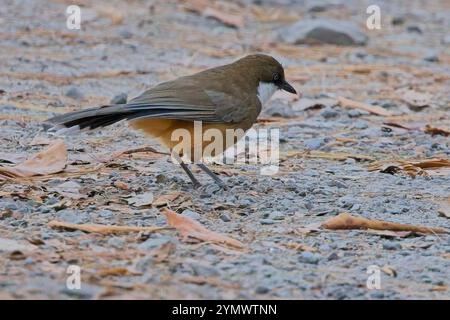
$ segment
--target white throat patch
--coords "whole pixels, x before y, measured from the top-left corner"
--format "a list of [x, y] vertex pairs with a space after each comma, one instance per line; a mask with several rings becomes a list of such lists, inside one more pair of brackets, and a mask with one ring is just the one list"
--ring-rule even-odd
[[268, 82], [260, 82], [258, 88], [258, 97], [261, 103], [261, 105], [264, 105], [272, 96], [278, 88], [277, 87], [275, 84]]

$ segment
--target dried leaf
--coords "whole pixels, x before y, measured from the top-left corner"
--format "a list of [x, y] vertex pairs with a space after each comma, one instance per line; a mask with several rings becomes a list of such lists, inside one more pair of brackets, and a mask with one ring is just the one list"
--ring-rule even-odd
[[84, 231], [89, 233], [112, 234], [134, 232], [146, 232], [146, 233], [163, 231], [173, 229], [166, 227], [146, 227], [124, 226], [107, 225], [91, 224], [74, 224], [61, 221], [53, 220], [48, 223], [49, 227], [60, 229], [73, 230], [79, 230]]
[[431, 174], [435, 175], [444, 174], [450, 174], [450, 160], [446, 159], [431, 158], [433, 159], [413, 160], [392, 160], [375, 162], [369, 166], [369, 171], [381, 170], [379, 172], [393, 174], [400, 172], [403, 172], [414, 178], [418, 175], [427, 175]]
[[121, 181], [116, 181], [112, 184], [117, 188], [123, 190], [130, 190], [130, 187], [125, 183]]
[[39, 175], [46, 175], [61, 172], [66, 167], [67, 159], [67, 149], [63, 140], [56, 140], [52, 145], [40, 152], [34, 155], [30, 158], [22, 163], [12, 167], [0, 167], [0, 178], [22, 178], [31, 177]]
[[366, 218], [353, 216], [347, 213], [342, 213], [338, 215], [327, 220], [321, 224], [322, 228], [333, 230], [365, 229], [383, 230], [400, 231], [408, 231], [425, 234], [444, 233], [449, 233], [450, 231], [446, 229], [437, 227], [417, 226], [397, 223], [378, 220], [371, 220]]
[[155, 199], [152, 204], [153, 206], [158, 207], [167, 205], [176, 199], [180, 196], [180, 193], [178, 192], [173, 192], [163, 195], [162, 195]]
[[231, 247], [238, 249], [243, 249], [244, 245], [239, 241], [224, 235], [222, 235], [207, 229], [197, 222], [185, 216], [180, 215], [173, 211], [166, 208], [163, 211], [163, 212], [167, 219], [169, 226], [176, 228], [179, 231], [183, 241], [190, 242], [211, 242], [219, 245], [223, 245]]
[[392, 114], [391, 112], [379, 106], [366, 104], [361, 102], [354, 101], [343, 97], [338, 97], [338, 101], [340, 105], [341, 106], [347, 108], [353, 108], [363, 110], [369, 112], [369, 113], [381, 116], [391, 116]]
[[110, 268], [102, 269], [97, 272], [98, 275], [102, 277], [107, 276], [128, 276], [141, 275], [141, 273], [134, 271], [129, 270], [128, 268], [120, 267], [113, 267], [115, 268]]
[[392, 277], [396, 277], [397, 276], [397, 272], [396, 271], [392, 266], [386, 265], [382, 267], [381, 270], [382, 271], [386, 274]]
[[433, 127], [430, 125], [426, 125], [424, 132], [432, 135], [432, 136], [436, 135], [440, 135], [448, 137], [449, 135], [450, 137], [450, 130], [441, 128]]
[[167, 242], [162, 245], [158, 248], [151, 252], [154, 258], [154, 261], [159, 263], [162, 262], [168, 261], [169, 256], [176, 251], [176, 244], [172, 242]]

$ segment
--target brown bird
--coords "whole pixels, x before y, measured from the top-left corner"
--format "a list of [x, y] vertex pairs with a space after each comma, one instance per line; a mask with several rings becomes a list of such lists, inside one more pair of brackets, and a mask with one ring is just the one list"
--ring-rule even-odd
[[[108, 105], [65, 114], [54, 117], [48, 120], [53, 126], [52, 130], [61, 133], [83, 129], [93, 129], [107, 126], [125, 119], [130, 121], [131, 126], [156, 138], [165, 146], [172, 150], [177, 141], [172, 141], [172, 133], [177, 129], [187, 129], [193, 137], [194, 121], [201, 121], [203, 132], [212, 128], [220, 130], [225, 138], [225, 129], [241, 129], [245, 132], [255, 123], [264, 103], [268, 101], [276, 90], [280, 89], [296, 94], [295, 90], [285, 79], [284, 70], [281, 64], [271, 56], [260, 54], [253, 54], [229, 64], [209, 69], [195, 74], [159, 84], [125, 104]], [[203, 163], [195, 163], [212, 178], [216, 183], [225, 188], [224, 184], [218, 176], [207, 168]], [[178, 157], [181, 166], [196, 187], [200, 186], [199, 182], [194, 176], [185, 162]], [[193, 151], [195, 143], [201, 143], [201, 148], [205, 148], [205, 142], [193, 141], [191, 147]], [[230, 142], [225, 142], [223, 150], [230, 146]], [[195, 153], [191, 151], [190, 158]]]

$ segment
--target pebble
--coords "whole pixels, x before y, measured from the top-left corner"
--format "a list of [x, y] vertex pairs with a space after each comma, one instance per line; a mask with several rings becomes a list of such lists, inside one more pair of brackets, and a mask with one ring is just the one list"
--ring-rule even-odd
[[312, 138], [304, 141], [304, 143], [305, 147], [311, 150], [316, 150], [325, 145], [329, 140], [329, 138]]
[[219, 216], [222, 221], [226, 222], [230, 222], [231, 220], [231, 218], [229, 214], [227, 213], [223, 213]]
[[76, 87], [72, 87], [68, 89], [65, 94], [66, 96], [76, 100], [80, 100], [84, 99], [84, 96], [82, 92]]
[[122, 249], [124, 247], [125, 241], [124, 239], [117, 237], [111, 237], [113, 238], [109, 238], [107, 242], [108, 245], [113, 247], [117, 249]]
[[59, 211], [56, 215], [58, 219], [67, 222], [76, 224], [80, 224], [85, 223], [89, 221], [89, 216], [85, 213], [83, 212], [70, 209], [66, 209]]
[[398, 250], [402, 248], [400, 243], [398, 242], [390, 241], [388, 242], [384, 242], [383, 245], [383, 249], [388, 250]]
[[275, 117], [290, 118], [295, 116], [295, 114], [292, 108], [288, 103], [284, 101], [279, 99], [275, 99], [268, 102], [266, 107], [264, 111], [264, 114]]
[[321, 258], [319, 255], [306, 251], [299, 254], [298, 260], [301, 262], [311, 264], [318, 264]]
[[185, 210], [180, 214], [182, 215], [190, 218], [195, 220], [199, 220], [201, 219], [201, 215], [198, 213], [187, 209]]
[[282, 41], [292, 44], [312, 44], [323, 43], [346, 46], [359, 45], [365, 45], [368, 40], [367, 36], [361, 31], [357, 24], [348, 21], [329, 19], [303, 19], [287, 27], [281, 29], [278, 34]]
[[339, 114], [340, 113], [332, 108], [328, 107], [324, 109], [320, 114], [323, 118], [328, 119], [336, 117], [339, 115]]
[[110, 102], [110, 104], [125, 104], [127, 103], [127, 99], [128, 97], [126, 93], [121, 93], [117, 95], [113, 97], [113, 98]]
[[150, 238], [143, 242], [138, 245], [138, 249], [145, 251], [149, 251], [161, 246], [173, 240], [170, 237], [166, 236], [160, 236], [162, 237], [154, 238]]

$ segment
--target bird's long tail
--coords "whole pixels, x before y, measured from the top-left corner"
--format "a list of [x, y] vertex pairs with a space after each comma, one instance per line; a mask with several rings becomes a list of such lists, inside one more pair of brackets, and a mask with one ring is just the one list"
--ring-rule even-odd
[[92, 108], [79, 111], [72, 112], [56, 116], [45, 121], [51, 126], [49, 130], [58, 134], [62, 134], [85, 129], [91, 130], [94, 129], [107, 126], [125, 119], [134, 119], [143, 116], [144, 112], [148, 115], [148, 111], [126, 109], [124, 105], [108, 105], [100, 107]]

